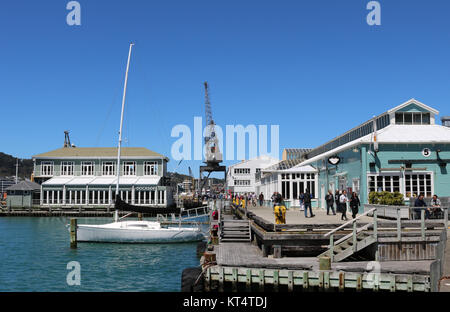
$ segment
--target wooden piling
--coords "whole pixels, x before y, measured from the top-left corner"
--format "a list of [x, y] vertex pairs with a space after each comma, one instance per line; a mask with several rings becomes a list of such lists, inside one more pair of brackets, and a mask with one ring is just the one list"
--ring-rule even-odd
[[319, 258], [319, 270], [331, 270], [331, 258], [326, 256], [323, 256]]
[[274, 252], [273, 254], [274, 258], [281, 258], [282, 256], [281, 249], [281, 245], [275, 245], [273, 246]]
[[76, 249], [77, 247], [77, 219], [71, 219], [70, 222], [70, 248]]

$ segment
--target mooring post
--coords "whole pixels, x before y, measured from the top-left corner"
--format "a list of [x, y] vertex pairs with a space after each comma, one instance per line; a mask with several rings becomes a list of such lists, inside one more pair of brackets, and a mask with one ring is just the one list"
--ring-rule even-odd
[[282, 256], [282, 250], [281, 245], [274, 245], [273, 248], [274, 251], [273, 256], [275, 258], [281, 258]]
[[77, 247], [77, 219], [71, 219], [70, 222], [70, 247], [74, 249], [78, 248]]
[[319, 270], [324, 271], [324, 270], [328, 271], [331, 270], [331, 258], [326, 256], [323, 256], [319, 258]]

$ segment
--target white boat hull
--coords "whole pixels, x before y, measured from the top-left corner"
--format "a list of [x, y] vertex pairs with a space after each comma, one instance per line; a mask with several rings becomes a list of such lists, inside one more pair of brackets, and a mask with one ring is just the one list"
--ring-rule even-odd
[[139, 221], [130, 221], [126, 222], [120, 222], [101, 225], [78, 225], [77, 230], [77, 241], [82, 242], [94, 242], [117, 243], [170, 243], [191, 242], [200, 241], [205, 238], [202, 232], [197, 228], [189, 228], [177, 227], [161, 228], [157, 222]]

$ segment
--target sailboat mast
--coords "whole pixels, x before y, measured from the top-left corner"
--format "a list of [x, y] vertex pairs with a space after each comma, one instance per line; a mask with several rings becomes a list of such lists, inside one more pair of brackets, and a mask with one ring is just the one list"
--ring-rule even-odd
[[[129, 49], [128, 59], [127, 64], [123, 94], [121, 113], [120, 125], [119, 134], [118, 148], [117, 163], [117, 174], [116, 195], [116, 199], [118, 195], [119, 197], [119, 188], [120, 166], [120, 158], [121, 152], [122, 136], [123, 120], [124, 114], [124, 110], [126, 95], [128, 77], [132, 48], [134, 44], [132, 43], [131, 42]], [[118, 210], [116, 210], [115, 213], [115, 222], [119, 221], [118, 220]]]

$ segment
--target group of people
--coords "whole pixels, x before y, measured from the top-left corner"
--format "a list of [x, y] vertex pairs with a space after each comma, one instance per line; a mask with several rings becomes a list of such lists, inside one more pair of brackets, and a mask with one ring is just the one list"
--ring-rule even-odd
[[437, 195], [433, 195], [432, 200], [431, 198], [430, 206], [427, 205], [424, 199], [424, 194], [420, 194], [416, 199], [414, 203], [414, 207], [415, 207], [414, 211], [416, 215], [416, 219], [420, 219], [421, 217], [421, 210], [424, 209], [425, 211], [425, 219], [431, 219], [429, 218], [434, 217], [438, 218], [440, 213], [442, 212], [441, 203], [441, 202]]
[[[332, 214], [336, 216], [336, 212], [341, 213], [341, 220], [348, 220], [346, 213], [347, 213], [347, 204], [352, 212], [352, 218], [356, 218], [359, 208], [361, 204], [358, 196], [356, 192], [352, 192], [352, 194], [350, 198], [347, 197], [347, 190], [336, 191], [334, 195], [330, 189], [325, 198], [327, 205], [327, 215], [329, 215], [331, 210]], [[310, 218], [315, 217], [312, 211], [312, 207], [311, 203], [313, 198], [313, 196], [307, 188], [304, 193], [300, 193], [298, 198], [300, 203], [300, 210], [304, 209], [305, 218]], [[282, 203], [283, 199], [279, 192], [274, 192], [271, 198], [274, 208]], [[309, 216], [307, 215], [309, 210]]]
[[[257, 197], [255, 193], [253, 192], [249, 192], [251, 193], [237, 194], [233, 194], [231, 200], [232, 198], [233, 202], [241, 202], [245, 201], [246, 205], [253, 204], [251, 205], [256, 206], [257, 202]], [[262, 205], [261, 203], [260, 205]]]
[[330, 209], [334, 215], [336, 215], [335, 208], [336, 205], [336, 211], [341, 213], [341, 220], [348, 220], [346, 213], [347, 211], [347, 206], [348, 204], [352, 213], [352, 218], [356, 218], [356, 216], [359, 210], [360, 202], [359, 198], [356, 192], [352, 192], [350, 200], [347, 196], [347, 190], [338, 191], [338, 189], [333, 196], [332, 190], [329, 190], [325, 198], [327, 205], [327, 215], [329, 215]]

